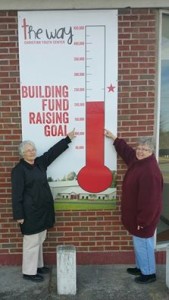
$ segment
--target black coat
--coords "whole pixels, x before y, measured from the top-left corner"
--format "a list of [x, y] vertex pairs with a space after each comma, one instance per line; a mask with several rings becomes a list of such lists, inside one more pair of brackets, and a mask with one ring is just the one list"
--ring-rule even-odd
[[34, 234], [38, 233], [49, 228], [53, 227], [55, 221], [55, 217], [54, 204], [53, 198], [47, 179], [47, 173], [46, 175], [47, 168], [58, 156], [68, 148], [68, 145], [71, 141], [68, 136], [57, 143], [41, 156], [37, 157], [35, 160], [34, 165], [29, 164], [23, 158], [12, 170], [11, 176], [12, 186], [12, 200], [13, 216], [15, 220], [24, 219], [24, 223], [20, 225], [22, 233], [27, 235]]

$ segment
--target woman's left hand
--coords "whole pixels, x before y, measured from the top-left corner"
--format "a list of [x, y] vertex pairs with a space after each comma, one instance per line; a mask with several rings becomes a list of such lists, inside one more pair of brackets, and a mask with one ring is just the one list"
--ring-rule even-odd
[[67, 134], [67, 135], [71, 140], [76, 136], [75, 133], [75, 127], [72, 131]]
[[137, 230], [139, 230], [143, 229], [143, 227], [139, 225], [137, 226]]

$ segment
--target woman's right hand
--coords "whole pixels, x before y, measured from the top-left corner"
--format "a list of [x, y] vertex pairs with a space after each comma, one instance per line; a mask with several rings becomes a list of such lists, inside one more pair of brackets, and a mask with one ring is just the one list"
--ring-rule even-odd
[[112, 132], [106, 129], [104, 131], [105, 136], [112, 139], [114, 141], [117, 137], [115, 135], [114, 136]]
[[19, 219], [21, 220], [17, 220], [18, 225], [19, 224], [23, 224], [24, 223], [24, 219]]

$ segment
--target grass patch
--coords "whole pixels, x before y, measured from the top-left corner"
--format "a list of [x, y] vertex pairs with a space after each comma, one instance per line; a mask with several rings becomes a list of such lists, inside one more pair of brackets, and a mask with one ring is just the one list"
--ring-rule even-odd
[[101, 210], [112, 210], [116, 209], [116, 199], [110, 200], [72, 200], [68, 199], [68, 200], [63, 199], [65, 200], [60, 199], [62, 200], [57, 200], [54, 204], [55, 210], [59, 211], [62, 210]]

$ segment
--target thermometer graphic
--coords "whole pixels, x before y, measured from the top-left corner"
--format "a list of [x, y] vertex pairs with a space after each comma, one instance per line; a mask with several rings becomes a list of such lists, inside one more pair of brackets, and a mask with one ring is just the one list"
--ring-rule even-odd
[[86, 164], [79, 172], [77, 178], [79, 185], [86, 191], [93, 193], [97, 193], [103, 191], [111, 186], [112, 180], [112, 173], [104, 164], [104, 127], [105, 109], [104, 105], [105, 99], [105, 26], [99, 26], [86, 26], [85, 31], [85, 58], [86, 62], [85, 83], [85, 87], [86, 95], [85, 93], [86, 107]]

